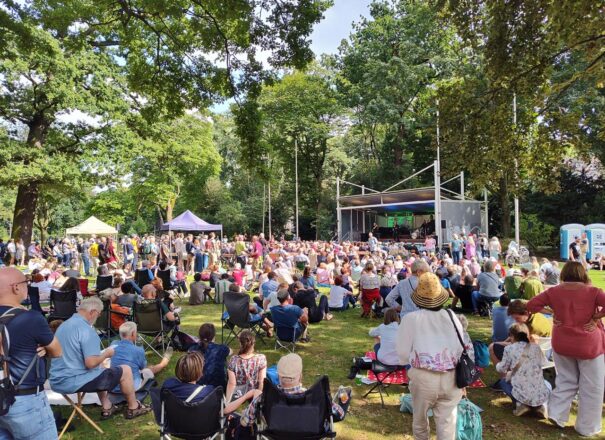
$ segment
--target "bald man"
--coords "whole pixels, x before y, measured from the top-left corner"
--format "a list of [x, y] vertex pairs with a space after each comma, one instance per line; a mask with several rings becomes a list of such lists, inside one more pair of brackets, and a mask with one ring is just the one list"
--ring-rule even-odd
[[[0, 417], [0, 439], [56, 439], [58, 435], [54, 418], [43, 388], [46, 377], [46, 361], [44, 356], [59, 358], [62, 353], [61, 346], [53, 334], [42, 314], [37, 311], [28, 311], [20, 305], [27, 297], [27, 282], [25, 276], [16, 268], [0, 268], [0, 313], [10, 339], [8, 369], [14, 384], [18, 386], [16, 400], [5, 416]], [[32, 423], [32, 414], [36, 414], [36, 421]], [[25, 374], [30, 364], [34, 366]]]

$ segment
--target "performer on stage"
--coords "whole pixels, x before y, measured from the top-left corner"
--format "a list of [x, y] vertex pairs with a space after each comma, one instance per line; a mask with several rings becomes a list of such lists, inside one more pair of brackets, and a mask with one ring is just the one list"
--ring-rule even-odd
[[394, 241], [398, 242], [399, 240], [399, 226], [397, 221], [397, 217], [395, 217], [393, 227], [393, 235]]

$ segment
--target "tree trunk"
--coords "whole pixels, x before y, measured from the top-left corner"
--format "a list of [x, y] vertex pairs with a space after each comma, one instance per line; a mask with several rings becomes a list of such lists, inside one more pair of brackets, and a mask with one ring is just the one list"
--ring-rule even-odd
[[500, 182], [499, 195], [501, 211], [501, 229], [503, 237], [510, 237], [511, 231], [511, 211], [510, 204], [508, 187], [508, 183], [506, 177], [501, 177]]
[[[35, 181], [31, 181], [26, 183], [19, 185], [15, 205], [13, 219], [13, 229], [12, 236], [15, 240], [22, 239], [26, 249], [31, 242], [33, 230], [35, 214], [40, 190], [40, 183]], [[29, 148], [42, 149], [46, 138], [48, 128], [50, 124], [45, 118], [44, 113], [39, 113], [34, 116], [28, 125], [29, 129], [26, 144]]]
[[167, 204], [166, 207], [166, 221], [169, 222], [173, 219], [173, 213], [174, 203], [173, 199], [170, 199]]
[[404, 124], [399, 124], [397, 132], [397, 142], [395, 142], [394, 149], [393, 154], [394, 152], [394, 164], [395, 168], [400, 167], [402, 163], [404, 143], [406, 134]]
[[16, 240], [22, 239], [26, 248], [28, 247], [31, 242], [35, 213], [39, 195], [39, 184], [36, 182], [30, 182], [26, 184], [19, 185], [14, 209], [12, 237]]

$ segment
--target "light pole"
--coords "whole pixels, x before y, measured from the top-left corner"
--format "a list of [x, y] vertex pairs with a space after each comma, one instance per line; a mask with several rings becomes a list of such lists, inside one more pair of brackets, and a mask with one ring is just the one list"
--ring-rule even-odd
[[294, 140], [295, 150], [295, 217], [296, 240], [300, 239], [299, 238], [299, 212], [298, 189], [298, 154], [297, 139], [296, 136]]
[[[515, 176], [515, 196], [514, 200], [515, 234], [515, 242], [520, 246], [520, 220], [519, 218], [520, 214], [519, 210], [518, 187], [518, 162], [515, 157], [514, 165], [515, 163], [515, 168], [514, 172]], [[517, 106], [516, 93], [513, 93], [513, 120], [515, 135], [515, 141], [516, 143], [517, 123]]]

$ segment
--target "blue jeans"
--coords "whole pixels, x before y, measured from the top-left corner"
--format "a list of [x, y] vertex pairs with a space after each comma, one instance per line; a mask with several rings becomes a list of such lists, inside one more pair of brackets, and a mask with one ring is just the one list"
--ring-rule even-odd
[[56, 440], [58, 436], [54, 417], [49, 403], [44, 392], [36, 394], [16, 397], [16, 401], [5, 416], [0, 417], [0, 440], [27, 440], [31, 439], [42, 440]]
[[69, 268], [71, 261], [71, 253], [67, 253], [63, 254], [63, 266]]
[[453, 261], [455, 265], [459, 264], [461, 257], [462, 251], [458, 250], [459, 251], [453, 251], [452, 253]]
[[487, 297], [482, 295], [479, 291], [473, 291], [471, 295], [471, 299], [473, 307], [473, 311], [478, 312], [480, 303], [485, 303], [492, 304], [498, 300], [498, 298]]
[[85, 276], [90, 276], [90, 257], [87, 255], [82, 254], [82, 264], [83, 262]]
[[508, 396], [512, 399], [513, 404], [516, 404], [516, 399], [513, 397], [512, 392], [512, 384], [504, 379], [500, 379], [498, 383], [501, 390]]

